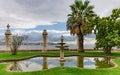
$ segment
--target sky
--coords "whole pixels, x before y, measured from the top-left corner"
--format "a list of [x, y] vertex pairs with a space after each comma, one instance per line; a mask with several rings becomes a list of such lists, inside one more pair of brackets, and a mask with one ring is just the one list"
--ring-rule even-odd
[[[54, 39], [57, 41], [61, 35], [64, 35], [70, 42], [70, 40], [73, 41], [77, 40], [68, 33], [70, 32], [66, 30], [66, 26], [67, 16], [71, 11], [69, 6], [73, 4], [74, 2], [74, 0], [0, 0], [0, 37], [2, 37], [4, 34], [6, 29], [6, 25], [10, 23], [12, 34], [18, 34], [16, 33], [22, 34], [26, 34], [30, 37], [31, 37], [30, 39], [35, 41], [40, 40], [41, 40], [42, 31], [45, 29], [48, 31], [49, 37], [50, 38]], [[120, 0], [90, 0], [90, 5], [92, 5], [95, 7], [94, 10], [99, 16], [103, 17], [105, 16], [109, 16], [114, 8], [120, 8]], [[87, 40], [96, 41], [92, 39], [96, 37], [92, 34], [90, 35], [88, 35], [84, 38]], [[3, 38], [0, 39], [4, 40], [3, 39]]]

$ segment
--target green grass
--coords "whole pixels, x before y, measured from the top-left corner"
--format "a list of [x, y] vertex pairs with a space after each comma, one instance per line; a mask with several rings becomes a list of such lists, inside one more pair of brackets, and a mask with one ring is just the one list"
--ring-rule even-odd
[[[14, 59], [25, 58], [31, 56], [59, 56], [59, 52], [18, 52], [17, 55], [11, 55], [11, 53], [7, 52], [3, 53], [0, 53], [0, 60], [3, 60], [8, 59], [6, 60], [10, 59]], [[106, 56], [104, 53], [102, 52], [86, 52], [82, 53], [74, 52], [65, 52], [65, 56], [76, 55], [90, 56]], [[120, 57], [120, 52], [113, 52], [112, 54], [108, 55], [107, 56], [111, 56]]]
[[[76, 68], [68, 67], [70, 68], [66, 67], [62, 68], [63, 67], [58, 67], [46, 70], [39, 71], [29, 72], [7, 72], [6, 69], [7, 68], [9, 64], [0, 64], [0, 75], [120, 75], [120, 57], [119, 59], [120, 55], [120, 52], [114, 52], [111, 54], [107, 56], [114, 56], [115, 58], [115, 56], [119, 57], [113, 60], [117, 65], [118, 63], [118, 67], [114, 68], [109, 68], [105, 69], [107, 68], [97, 69], [88, 69]], [[43, 52], [45, 53], [39, 52], [20, 52], [15, 56], [13, 56], [9, 53], [0, 53], [0, 60], [7, 59], [11, 59], [24, 58], [30, 56], [40, 55], [40, 56], [44, 55], [51, 56], [59, 56], [59, 52]], [[71, 55], [78, 55], [93, 56], [104, 56], [104, 53], [102, 52], [87, 52], [83, 53], [71, 52], [65, 52], [65, 53], [66, 56]]]

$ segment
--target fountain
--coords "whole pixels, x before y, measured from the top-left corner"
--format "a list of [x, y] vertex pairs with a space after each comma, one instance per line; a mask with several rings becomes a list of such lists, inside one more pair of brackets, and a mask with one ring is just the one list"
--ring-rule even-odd
[[64, 41], [64, 37], [62, 35], [61, 38], [61, 42], [57, 44], [61, 45], [59, 46], [55, 46], [58, 48], [60, 48], [60, 59], [61, 63], [62, 61], [66, 61], [64, 59], [64, 49], [67, 48], [68, 48], [68, 46], [64, 46], [65, 43], [62, 41]]

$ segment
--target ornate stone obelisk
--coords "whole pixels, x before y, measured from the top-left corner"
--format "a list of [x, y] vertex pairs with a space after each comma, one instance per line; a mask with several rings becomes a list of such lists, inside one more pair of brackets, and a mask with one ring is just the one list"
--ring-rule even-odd
[[47, 50], [47, 36], [48, 34], [46, 30], [44, 30], [42, 34], [43, 36], [43, 48], [42, 52], [46, 52]]
[[7, 29], [5, 33], [5, 37], [6, 49], [9, 50], [10, 50], [11, 38], [11, 34], [12, 36], [10, 29], [10, 25], [8, 23], [7, 28]]

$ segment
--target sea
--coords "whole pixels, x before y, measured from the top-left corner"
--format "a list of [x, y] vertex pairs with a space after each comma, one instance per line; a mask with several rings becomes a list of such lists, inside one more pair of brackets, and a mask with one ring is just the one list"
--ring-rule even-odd
[[[21, 45], [19, 49], [20, 50], [40, 50], [44, 47], [41, 45]], [[94, 47], [94, 44], [85, 44], [84, 47], [86, 49], [94, 49], [95, 45]], [[67, 45], [69, 49], [77, 49], [77, 45], [75, 44], [66, 44], [66, 47]], [[47, 49], [59, 49], [57, 48], [55, 47], [59, 45], [47, 45]], [[6, 48], [6, 46], [4, 45], [0, 45], [0, 50], [5, 50]]]

